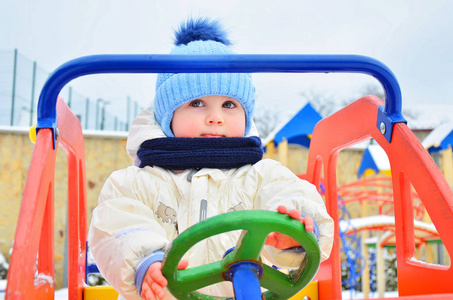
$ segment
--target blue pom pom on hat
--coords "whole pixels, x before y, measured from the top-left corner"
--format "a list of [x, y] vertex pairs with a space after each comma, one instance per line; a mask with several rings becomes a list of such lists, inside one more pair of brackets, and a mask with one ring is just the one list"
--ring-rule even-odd
[[[161, 126], [165, 134], [169, 137], [174, 137], [171, 127], [171, 122], [174, 112], [178, 107], [187, 102], [204, 96], [213, 95], [219, 95], [231, 97], [239, 101], [245, 110], [246, 120], [245, 135], [249, 133], [252, 123], [252, 117], [254, 108], [255, 96], [251, 75], [247, 73], [159, 73], [157, 77], [156, 88], [156, 93], [154, 103], [154, 112], [156, 120]], [[231, 43], [228, 39], [226, 33], [221, 26], [219, 22], [215, 20], [211, 21], [207, 19], [190, 19], [185, 23], [181, 24], [179, 28], [175, 33], [175, 47], [169, 54], [210, 54], [214, 55], [223, 54], [235, 54], [229, 47]]]

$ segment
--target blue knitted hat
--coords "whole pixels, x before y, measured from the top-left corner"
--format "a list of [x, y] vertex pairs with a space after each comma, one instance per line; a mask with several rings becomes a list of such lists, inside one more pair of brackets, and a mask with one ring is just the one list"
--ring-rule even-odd
[[[170, 127], [174, 112], [178, 107], [187, 102], [204, 96], [213, 95], [219, 95], [231, 97], [239, 101], [245, 110], [246, 121], [245, 134], [246, 136], [251, 128], [255, 97], [254, 89], [250, 74], [244, 73], [159, 73], [157, 77], [156, 88], [156, 93], [154, 103], [154, 111], [156, 120], [161, 126], [165, 134], [169, 137], [175, 137]], [[218, 21], [211, 21], [207, 19], [190, 19], [185, 23], [181, 24], [179, 29], [175, 33], [175, 47], [169, 54], [235, 54], [229, 47], [231, 44]]]

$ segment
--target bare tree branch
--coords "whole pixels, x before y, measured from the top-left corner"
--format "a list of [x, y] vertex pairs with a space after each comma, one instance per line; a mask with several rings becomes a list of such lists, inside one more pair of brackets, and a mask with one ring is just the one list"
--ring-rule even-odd
[[282, 121], [279, 111], [275, 109], [263, 106], [256, 106], [254, 116], [254, 121], [259, 133], [260, 137], [264, 140]]

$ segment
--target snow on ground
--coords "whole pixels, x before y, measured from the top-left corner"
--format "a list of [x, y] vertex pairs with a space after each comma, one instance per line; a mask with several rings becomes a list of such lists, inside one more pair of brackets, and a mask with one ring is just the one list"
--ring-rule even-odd
[[[343, 291], [342, 296], [343, 299], [364, 299], [364, 297], [363, 293], [355, 291], [352, 292], [348, 290], [344, 290], [346, 291]], [[394, 292], [386, 292], [384, 295], [385, 299], [386, 298], [398, 297], [398, 292], [396, 291]], [[368, 300], [369, 299], [374, 299], [379, 298], [377, 292], [373, 293], [370, 293]]]
[[[67, 300], [68, 298], [68, 290], [66, 289], [60, 289], [55, 292], [55, 300]], [[6, 280], [0, 280], [0, 300], [4, 300], [5, 298]]]
[[[357, 292], [343, 291], [343, 299], [364, 299], [363, 294], [359, 292]], [[66, 289], [60, 289], [55, 292], [55, 300], [64, 300], [68, 299], [68, 290]], [[5, 295], [4, 291], [6, 287], [6, 280], [0, 280], [0, 300], [4, 300]], [[388, 292], [385, 294], [385, 298], [398, 297], [398, 293], [396, 292]], [[371, 293], [369, 299], [378, 298], [377, 292], [372, 294]]]
[[5, 296], [6, 282], [6, 280], [0, 280], [0, 300], [3, 300]]

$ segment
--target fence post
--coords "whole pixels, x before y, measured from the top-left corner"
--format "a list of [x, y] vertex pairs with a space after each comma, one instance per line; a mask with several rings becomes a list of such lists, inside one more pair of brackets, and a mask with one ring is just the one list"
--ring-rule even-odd
[[126, 127], [126, 131], [130, 130], [129, 129], [130, 119], [130, 105], [131, 100], [129, 96], [127, 98], [127, 110]]
[[31, 96], [30, 111], [30, 120], [29, 125], [31, 126], [33, 125], [33, 121], [34, 103], [35, 88], [36, 74], [36, 69], [37, 65], [35, 60], [33, 63], [33, 67], [32, 84]]
[[16, 79], [17, 64], [17, 60], [18, 52], [16, 48], [14, 51], [14, 56], [13, 75], [12, 96], [11, 110], [11, 114], [10, 125], [13, 126], [14, 124], [14, 115], [15, 97]]
[[86, 98], [85, 113], [85, 129], [88, 129], [89, 112], [89, 98]]
[[138, 104], [135, 100], [134, 103], [134, 119], [138, 114]]
[[68, 99], [67, 104], [69, 108], [71, 108], [72, 94], [72, 88], [70, 85], [68, 95]]

